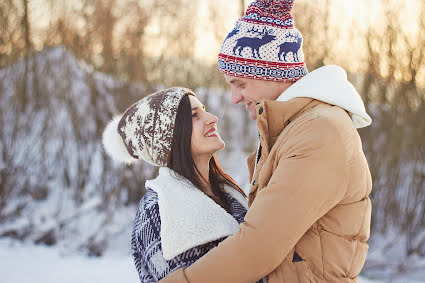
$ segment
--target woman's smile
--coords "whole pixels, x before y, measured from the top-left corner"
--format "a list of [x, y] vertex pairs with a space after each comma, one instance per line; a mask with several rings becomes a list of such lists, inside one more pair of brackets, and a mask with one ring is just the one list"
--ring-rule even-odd
[[207, 133], [203, 136], [208, 137], [216, 137], [218, 136], [218, 132], [217, 132], [216, 128], [212, 127], [214, 128], [212, 128], [206, 132]]

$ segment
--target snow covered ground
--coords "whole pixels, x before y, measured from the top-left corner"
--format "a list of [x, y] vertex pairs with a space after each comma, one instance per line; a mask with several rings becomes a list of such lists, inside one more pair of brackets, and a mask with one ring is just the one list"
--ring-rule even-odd
[[0, 282], [5, 283], [54, 283], [58, 282], [65, 283], [126, 283], [135, 283], [139, 280], [130, 255], [124, 255], [116, 254], [97, 258], [93, 257], [87, 257], [76, 254], [65, 254], [57, 248], [51, 248], [43, 246], [37, 246], [30, 244], [24, 244], [7, 240], [0, 240]]
[[[102, 257], [87, 257], [74, 253], [70, 254], [55, 247], [38, 246], [31, 244], [26, 244], [6, 239], [0, 239], [0, 282], [5, 283], [71, 283], [135, 283], [139, 282], [137, 274], [131, 256], [125, 252], [112, 252]], [[387, 281], [378, 281], [361, 278], [360, 283], [382, 283]], [[405, 282], [419, 282], [417, 281], [402, 281]]]

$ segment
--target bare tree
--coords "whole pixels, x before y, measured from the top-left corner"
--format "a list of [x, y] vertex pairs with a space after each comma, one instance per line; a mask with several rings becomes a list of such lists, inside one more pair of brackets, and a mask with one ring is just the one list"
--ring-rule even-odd
[[421, 32], [425, 27], [425, 4], [421, 2], [421, 10], [418, 24], [418, 31], [413, 38], [400, 28], [401, 20], [392, 1], [386, 1], [385, 24], [383, 31], [378, 30], [374, 27], [369, 28], [366, 38], [366, 45], [368, 49], [368, 69], [361, 88], [368, 109], [375, 120], [371, 127], [361, 131], [364, 141], [373, 178], [373, 187], [372, 198], [374, 206], [373, 223], [373, 231], [384, 233], [391, 229], [397, 229], [401, 235], [406, 237], [406, 254], [417, 254], [424, 257], [425, 241], [422, 231], [425, 224], [424, 214], [425, 210], [424, 203], [425, 198], [424, 157], [425, 147], [423, 141], [425, 137], [425, 122], [422, 118], [425, 113], [425, 104], [424, 87], [421, 83], [425, 69], [423, 57], [425, 49], [425, 35]]

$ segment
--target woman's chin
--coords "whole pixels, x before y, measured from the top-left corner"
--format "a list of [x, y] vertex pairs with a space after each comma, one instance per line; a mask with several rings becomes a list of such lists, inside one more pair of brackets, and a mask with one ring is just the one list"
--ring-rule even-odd
[[224, 141], [223, 143], [219, 144], [215, 147], [214, 148], [213, 150], [212, 148], [211, 155], [211, 156], [224, 149], [225, 147]]
[[220, 139], [222, 138], [219, 138], [220, 142], [219, 141], [220, 146], [219, 144], [217, 151], [223, 150], [225, 148], [225, 144], [223, 140]]
[[197, 150], [193, 150], [192, 148], [192, 153], [194, 157], [199, 156], [209, 156], [211, 157], [219, 151], [223, 150], [225, 148], [225, 144], [223, 140], [222, 141], [220, 137], [218, 137], [216, 141], [213, 142], [209, 141], [209, 143], [204, 145], [202, 149], [198, 147]]
[[217, 152], [224, 149], [225, 147], [224, 142], [222, 147], [221, 145], [220, 149], [219, 147], [216, 152]]
[[219, 143], [212, 149], [210, 153], [211, 157], [218, 152], [224, 149], [225, 148], [225, 144], [226, 143], [223, 142]]

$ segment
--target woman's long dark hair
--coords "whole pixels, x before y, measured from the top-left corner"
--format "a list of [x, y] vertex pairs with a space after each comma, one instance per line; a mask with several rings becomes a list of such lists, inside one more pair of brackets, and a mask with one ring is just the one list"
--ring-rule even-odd
[[[168, 163], [167, 167], [173, 170], [191, 182], [194, 186], [204, 192], [203, 186], [202, 177], [196, 166], [192, 156], [191, 147], [192, 125], [192, 111], [189, 96], [187, 95], [182, 98], [178, 108], [175, 125], [170, 159]], [[210, 159], [209, 166], [209, 180], [204, 180], [205, 182], [209, 183], [214, 194], [216, 202], [223, 207], [226, 211], [230, 212], [230, 205], [226, 197], [224, 190], [224, 185], [226, 184], [231, 186], [245, 196], [244, 192], [242, 190], [230, 176], [224, 173], [217, 159], [216, 154]]]

